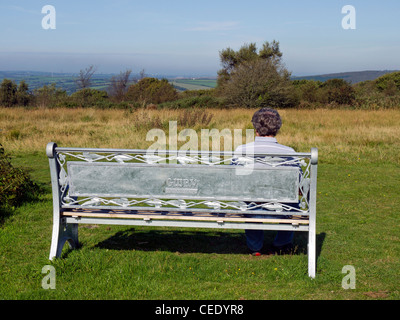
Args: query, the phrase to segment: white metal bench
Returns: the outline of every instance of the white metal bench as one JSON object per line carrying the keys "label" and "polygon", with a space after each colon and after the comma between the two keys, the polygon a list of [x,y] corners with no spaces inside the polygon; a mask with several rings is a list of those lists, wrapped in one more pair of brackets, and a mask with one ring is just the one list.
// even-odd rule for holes
{"label": "white metal bench", "polygon": [[[308,153],[238,155],[233,152],[191,151],[157,151],[116,149],[72,148],[57,147],[56,143],[48,143],[46,150],[50,167],[53,198],[53,232],[49,259],[60,257],[63,246],[67,240],[71,248],[78,247],[78,224],[97,224],[232,229],[281,230],[308,232],[308,273],[311,278],[315,278],[316,270],[316,192],[318,151],[314,148]],[[262,215],[275,217],[270,219],[260,218]]]}

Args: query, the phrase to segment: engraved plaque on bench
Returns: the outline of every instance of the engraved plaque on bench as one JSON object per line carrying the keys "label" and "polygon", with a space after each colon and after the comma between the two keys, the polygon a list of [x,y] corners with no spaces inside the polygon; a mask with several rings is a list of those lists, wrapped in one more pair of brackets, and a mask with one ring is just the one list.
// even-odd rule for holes
{"label": "engraved plaque on bench", "polygon": [[90,197],[94,196],[103,197],[148,198],[208,200],[251,201],[265,202],[270,201],[293,203],[298,202],[299,182],[299,169],[295,167],[275,167],[255,168],[250,175],[236,175],[235,166],[231,165],[208,166],[196,165],[160,164],[156,165],[137,163],[110,163],[100,162],[96,163],[76,162],[68,162],[69,196],[84,197]]}

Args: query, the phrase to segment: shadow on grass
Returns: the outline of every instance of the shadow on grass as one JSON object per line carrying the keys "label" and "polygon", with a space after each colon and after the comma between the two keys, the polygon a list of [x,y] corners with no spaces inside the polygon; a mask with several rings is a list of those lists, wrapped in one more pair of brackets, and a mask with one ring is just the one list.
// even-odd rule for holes
{"label": "shadow on grass", "polygon": [[6,219],[8,219],[13,213],[13,212],[10,208],[0,207],[0,228],[5,223]]}
{"label": "shadow on grass", "polygon": [[[117,233],[109,238],[97,244],[96,247],[117,250],[161,251],[165,251],[185,253],[207,253],[230,254],[247,254],[249,253],[244,232],[199,231],[182,230],[149,230],[145,231],[132,228]],[[307,254],[307,233],[303,232],[296,232],[294,240],[294,249],[288,254]],[[265,232],[264,251],[272,251],[272,243],[276,232]],[[325,233],[317,235],[317,257],[319,256],[325,236]]]}

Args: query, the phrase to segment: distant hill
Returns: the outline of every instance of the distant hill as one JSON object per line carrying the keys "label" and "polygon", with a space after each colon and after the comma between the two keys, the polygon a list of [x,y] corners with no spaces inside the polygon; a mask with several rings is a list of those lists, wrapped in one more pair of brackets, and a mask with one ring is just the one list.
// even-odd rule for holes
{"label": "distant hill", "polygon": [[[23,80],[27,83],[30,90],[34,90],[41,87],[55,83],[57,87],[63,89],[69,94],[73,93],[77,90],[76,79],[78,74],[66,73],[57,73],[33,71],[0,71],[0,84],[5,79],[14,80],[17,84]],[[216,87],[216,78],[177,78],[173,76],[156,75],[150,74],[145,76],[160,78],[168,78],[178,91],[208,89]],[[111,78],[116,74],[94,74],[91,80],[91,88],[101,90],[107,90],[111,82]],[[131,77],[131,81],[138,79],[140,75],[133,74]]]}
{"label": "distant hill", "polygon": [[[77,77],[77,74],[67,73],[53,73],[49,72],[27,71],[0,71],[0,83],[4,78],[15,81],[17,84],[23,79],[28,85],[29,89],[33,91],[35,89],[43,87],[45,85],[50,85],[53,83],[55,83],[57,87],[61,88],[69,94],[74,92],[78,89],[75,81]],[[109,86],[112,75],[110,74],[94,74],[92,78],[92,88],[100,90],[105,90]]]}
{"label": "distant hill", "polygon": [[385,70],[381,71],[366,71],[350,72],[336,73],[319,75],[307,76],[295,76],[291,78],[294,80],[303,80],[301,79],[309,80],[322,81],[322,82],[326,81],[330,79],[342,79],[349,82],[353,84],[364,81],[370,80],[374,80],[379,77],[388,73],[395,72],[399,70]]}
{"label": "distant hill", "polygon": [[[14,81],[18,84],[21,80],[25,80],[31,90],[55,83],[57,87],[61,88],[70,94],[78,90],[75,82],[77,75],[70,73],[57,73],[30,71],[0,71],[0,83],[6,78]],[[330,79],[336,78],[343,79],[353,84],[363,81],[369,80],[373,80],[385,74],[394,72],[397,70],[385,70],[383,71],[369,71],[349,72],[337,73],[309,76],[295,76],[291,79],[298,80],[304,79],[309,80],[319,80],[323,82]],[[216,87],[216,78],[173,78],[173,76],[165,76],[175,87],[178,91],[191,90],[208,89]],[[94,74],[92,78],[92,83],[91,88],[102,90],[106,90],[110,84],[111,77],[115,74]],[[138,75],[133,75],[133,80]],[[147,75],[149,76],[160,77],[155,75]]]}
{"label": "distant hill", "polygon": [[[63,89],[69,94],[73,93],[77,90],[76,79],[78,74],[66,73],[56,73],[32,71],[0,71],[0,83],[5,79],[14,80],[17,84],[23,80],[27,83],[30,90],[34,90],[50,84],[55,83],[57,87]],[[216,78],[177,78],[173,76],[148,75],[149,77],[168,78],[178,91],[208,89],[216,87]],[[101,90],[107,90],[107,89],[111,82],[111,77],[116,74],[94,74],[92,78],[91,88]],[[139,78],[139,75],[132,75],[131,80]]]}

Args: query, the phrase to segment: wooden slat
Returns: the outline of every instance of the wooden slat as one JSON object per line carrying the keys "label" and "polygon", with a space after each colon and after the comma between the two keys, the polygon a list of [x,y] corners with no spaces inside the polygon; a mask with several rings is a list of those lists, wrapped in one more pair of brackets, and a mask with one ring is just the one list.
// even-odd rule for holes
{"label": "wooden slat", "polygon": [[302,219],[298,217],[294,217],[291,219],[271,219],[249,218],[242,217],[238,216],[234,217],[232,216],[218,217],[210,215],[195,215],[191,216],[185,215],[174,215],[170,214],[166,215],[154,214],[134,214],[112,213],[84,212],[80,211],[66,211],[68,212],[63,212],[63,216],[78,217],[105,218],[132,219],[140,219],[171,220],[177,220],[200,221],[232,222],[247,222],[252,223],[256,222],[263,223],[269,223],[276,224],[274,223],[297,224],[304,224],[309,225],[309,219]]}

